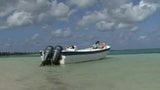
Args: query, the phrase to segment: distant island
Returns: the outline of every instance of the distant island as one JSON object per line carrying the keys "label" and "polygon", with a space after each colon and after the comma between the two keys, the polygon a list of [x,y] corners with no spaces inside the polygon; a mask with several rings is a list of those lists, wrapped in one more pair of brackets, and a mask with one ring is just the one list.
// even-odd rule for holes
{"label": "distant island", "polygon": [[39,55],[39,52],[0,52],[0,56],[7,56],[20,55]]}

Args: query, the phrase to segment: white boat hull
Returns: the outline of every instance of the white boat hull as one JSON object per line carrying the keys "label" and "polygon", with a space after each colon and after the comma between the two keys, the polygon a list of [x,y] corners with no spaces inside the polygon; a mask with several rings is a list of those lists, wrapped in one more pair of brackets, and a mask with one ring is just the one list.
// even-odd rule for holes
{"label": "white boat hull", "polygon": [[101,49],[90,49],[92,48],[85,49],[74,51],[63,51],[62,58],[60,61],[60,64],[71,63],[80,62],[94,60],[102,59],[106,57],[108,50],[109,52],[110,47],[108,46],[107,48]]}
{"label": "white boat hull", "polygon": [[103,52],[91,54],[77,55],[62,55],[62,60],[59,62],[62,64],[69,63],[73,63],[86,61],[95,60],[102,59],[106,57],[108,51],[105,51]]}
{"label": "white boat hull", "polygon": [[48,46],[45,51],[42,52],[42,57],[41,55],[42,61],[42,65],[57,64],[73,63],[78,62],[93,60],[96,60],[101,59],[106,57],[107,53],[110,49],[110,46],[107,46],[103,48],[98,48],[96,49],[90,48],[75,50],[77,49],[67,50],[68,49],[60,51],[60,49],[59,51],[60,47],[57,47],[54,51],[54,52],[53,54],[51,49],[53,48],[50,46]]}

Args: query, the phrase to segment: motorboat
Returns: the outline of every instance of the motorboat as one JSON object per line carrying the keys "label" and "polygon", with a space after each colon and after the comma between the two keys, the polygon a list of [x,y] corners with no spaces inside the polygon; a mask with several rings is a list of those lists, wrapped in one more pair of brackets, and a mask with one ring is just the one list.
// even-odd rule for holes
{"label": "motorboat", "polygon": [[58,65],[67,63],[78,62],[84,61],[97,60],[102,59],[106,57],[107,53],[110,49],[110,46],[108,45],[103,46],[96,48],[91,47],[82,49],[77,49],[76,46],[74,46],[67,48],[63,49],[63,47],[58,45],[59,46],[52,47],[54,46],[47,46],[45,50],[41,51],[41,56],[42,62],[41,66],[50,65]]}

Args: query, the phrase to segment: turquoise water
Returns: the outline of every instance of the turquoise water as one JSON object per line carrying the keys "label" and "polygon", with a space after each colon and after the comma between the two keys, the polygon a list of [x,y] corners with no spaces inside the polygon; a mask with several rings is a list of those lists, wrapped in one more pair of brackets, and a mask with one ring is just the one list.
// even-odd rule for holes
{"label": "turquoise water", "polygon": [[59,66],[55,66],[39,67],[40,63],[40,57],[6,57],[1,57],[0,60],[0,90],[159,90],[160,88],[160,54],[158,53],[153,53],[151,54],[132,54],[112,55],[108,55],[105,59],[94,61],[87,62],[73,63]]}

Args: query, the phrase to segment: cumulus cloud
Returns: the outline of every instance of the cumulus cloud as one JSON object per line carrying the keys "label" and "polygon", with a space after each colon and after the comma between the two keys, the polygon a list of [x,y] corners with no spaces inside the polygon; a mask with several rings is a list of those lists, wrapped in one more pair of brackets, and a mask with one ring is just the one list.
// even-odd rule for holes
{"label": "cumulus cloud", "polygon": [[158,5],[159,3],[160,5],[160,1],[158,0],[142,0],[149,3],[153,3]]}
{"label": "cumulus cloud", "polygon": [[9,14],[13,9],[14,8],[6,8],[6,10],[4,12],[3,9],[4,7],[1,7],[0,9],[1,9],[3,10],[0,10],[0,17],[3,17]]}
{"label": "cumulus cloud", "polygon": [[63,29],[59,29],[51,31],[51,36],[54,38],[68,38],[72,36],[70,28],[67,28]]}
{"label": "cumulus cloud", "polygon": [[57,17],[65,17],[69,12],[69,7],[63,3],[60,3],[56,4],[58,3],[53,3],[51,9],[51,15]]}
{"label": "cumulus cloud", "polygon": [[144,40],[148,37],[144,35],[140,36],[139,35],[138,40]]}
{"label": "cumulus cloud", "polygon": [[96,0],[68,0],[68,4],[71,5],[76,6],[80,8],[86,8],[91,6],[95,4],[96,2]]}
{"label": "cumulus cloud", "polygon": [[14,8],[17,4],[18,0],[0,0],[0,17],[6,16],[7,15],[12,12],[15,8]]}
{"label": "cumulus cloud", "polygon": [[[96,27],[96,29],[104,31],[105,30],[125,29],[127,28],[131,29],[138,23],[146,19],[156,12],[160,5],[160,1],[158,0],[142,0],[138,3],[136,4],[131,0],[79,0],[68,0],[64,2],[63,0],[62,1],[54,0],[0,0],[0,18],[1,18],[5,19],[0,21],[0,29],[2,29],[20,26],[24,26],[36,24],[44,24],[52,22],[59,20],[67,20],[69,16],[73,15],[73,13],[77,12],[80,10],[81,14],[82,15],[74,15],[78,17],[82,16],[78,22],[79,26],[87,28],[92,25]],[[95,7],[89,11],[86,8],[91,8],[89,7],[95,6],[93,5],[97,6]],[[83,8],[87,10],[82,10],[73,7]],[[70,20],[69,23],[71,22]]]}
{"label": "cumulus cloud", "polygon": [[132,28],[133,26],[133,24],[131,23],[120,22],[119,24],[118,22],[117,29],[126,28]]}
{"label": "cumulus cloud", "polygon": [[21,11],[23,12],[16,12],[12,14],[14,15],[10,15],[7,19],[6,23],[7,23],[9,27],[18,26],[30,24],[34,23],[33,22],[32,20],[33,18],[30,13],[25,12]]}
{"label": "cumulus cloud", "polygon": [[[151,2],[150,0],[142,0],[138,3],[140,4],[132,4],[134,3],[128,0],[119,0],[121,1],[113,0],[114,1],[108,0],[101,0],[101,4],[102,3],[110,1],[109,3],[112,4],[107,6],[102,6],[103,8],[101,10],[97,11],[98,10],[88,13],[86,13],[78,23],[78,25],[79,25],[86,28],[87,27],[91,25],[95,25],[97,29],[102,30],[108,30],[121,29],[125,28],[126,29],[128,28],[129,30],[135,27],[136,23],[138,23],[146,19],[152,15],[152,14],[156,12],[156,11],[159,7],[159,1],[157,1],[157,4],[155,0]],[[117,3],[114,3],[115,2]],[[116,4],[118,5],[115,5]]]}
{"label": "cumulus cloud", "polygon": [[10,3],[9,0],[4,1],[2,0],[4,5],[2,6],[0,6],[0,16],[6,18],[6,21],[0,22],[4,24],[1,24],[0,27],[1,29],[4,28],[14,27],[21,26],[36,24],[43,23],[52,22],[56,20],[63,20],[65,18],[69,17],[70,13],[70,7],[65,4],[62,2],[57,2],[57,0],[50,1],[48,0],[12,0]]}
{"label": "cumulus cloud", "polygon": [[135,5],[134,7],[133,3],[126,4],[121,6],[121,7],[116,9],[112,11],[112,15],[117,19],[122,22],[131,23],[142,21],[147,18],[151,15],[156,11],[157,7],[155,4],[147,3],[143,1],[142,1],[138,4],[140,5]]}
{"label": "cumulus cloud", "polygon": [[111,22],[99,21],[101,22],[96,23],[97,28],[100,30],[112,30],[114,27],[115,23]]}
{"label": "cumulus cloud", "polygon": [[122,5],[129,3],[131,0],[99,0],[101,4],[108,8],[109,9],[113,9],[118,8]]}
{"label": "cumulus cloud", "polygon": [[107,11],[108,12],[105,8],[105,10],[99,12],[99,11],[90,12],[83,16],[81,20],[78,22],[78,26],[79,25],[84,27],[90,25],[88,24],[92,24],[100,21],[103,20],[109,19],[109,15],[108,17],[107,13],[108,15]]}
{"label": "cumulus cloud", "polygon": [[135,26],[129,30],[133,32],[136,31],[139,29],[137,26],[136,26]]}
{"label": "cumulus cloud", "polygon": [[41,27],[46,31],[47,32],[48,32],[51,37],[51,39],[54,38],[67,38],[72,37],[72,32],[70,28],[64,28],[54,29],[53,26],[49,25],[45,25]]}

